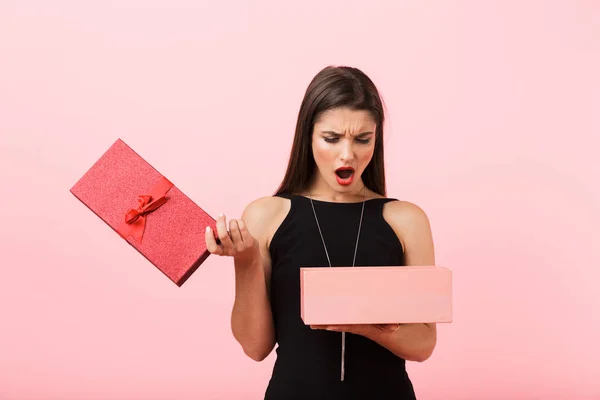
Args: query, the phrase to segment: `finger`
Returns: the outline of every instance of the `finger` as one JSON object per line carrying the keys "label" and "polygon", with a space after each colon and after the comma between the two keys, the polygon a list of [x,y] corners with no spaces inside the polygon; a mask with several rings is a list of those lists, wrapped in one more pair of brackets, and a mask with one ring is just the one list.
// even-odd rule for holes
{"label": "finger", "polygon": [[205,237],[205,241],[207,248],[208,251],[213,254],[222,255],[223,251],[222,247],[217,244],[216,241],[214,233],[210,226],[206,226]]}
{"label": "finger", "polygon": [[382,330],[389,332],[395,332],[398,330],[400,325],[398,324],[383,324],[379,325]]}
{"label": "finger", "polygon": [[251,237],[246,225],[243,219],[240,218],[238,221],[238,226],[240,233],[242,241],[248,243],[251,239]]}
{"label": "finger", "polygon": [[234,247],[236,250],[240,250],[243,246],[243,242],[239,228],[238,222],[234,219],[232,219],[229,223],[230,235],[232,239]]}
{"label": "finger", "polygon": [[225,254],[232,254],[233,249],[233,245],[227,229],[226,222],[226,218],[224,214],[220,214],[216,221],[217,233]]}
{"label": "finger", "polygon": [[339,324],[341,325],[311,325],[311,328],[316,329],[329,331],[336,332],[350,332],[357,331],[357,326],[351,325],[343,325]]}
{"label": "finger", "polygon": [[329,331],[340,332],[349,330],[349,325],[327,325],[322,328],[323,329]]}
{"label": "finger", "polygon": [[346,324],[344,325],[331,325],[326,328],[326,330],[338,332],[359,332],[361,328],[364,325],[360,325]]}

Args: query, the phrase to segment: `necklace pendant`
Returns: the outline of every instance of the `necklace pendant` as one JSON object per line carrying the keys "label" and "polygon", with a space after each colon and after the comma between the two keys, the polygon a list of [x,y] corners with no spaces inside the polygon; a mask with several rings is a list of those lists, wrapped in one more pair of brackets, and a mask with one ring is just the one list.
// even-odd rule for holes
{"label": "necklace pendant", "polygon": [[344,381],[345,373],[345,332],[342,332],[342,343],[341,362],[341,381]]}

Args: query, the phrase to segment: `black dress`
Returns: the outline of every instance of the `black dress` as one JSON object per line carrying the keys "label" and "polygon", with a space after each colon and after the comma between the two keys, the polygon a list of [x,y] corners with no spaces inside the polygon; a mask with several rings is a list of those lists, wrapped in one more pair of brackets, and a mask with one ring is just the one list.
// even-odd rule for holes
{"label": "black dress", "polygon": [[[304,324],[300,316],[300,268],[312,266],[328,267],[328,263],[309,198],[301,196],[283,196],[291,200],[290,211],[275,233],[270,245],[272,266],[271,289],[271,304],[275,324],[277,345],[275,365],[265,395],[266,400],[323,399],[416,399],[413,387],[405,368],[405,361],[371,340],[358,335],[346,334],[345,381],[340,381],[341,355],[341,333],[312,329]],[[395,199],[386,198],[366,200],[355,266],[395,266],[404,265],[404,255],[401,243],[392,229],[384,219],[382,213],[384,204]],[[362,202],[340,203],[313,200],[316,212],[331,261],[333,266],[351,266],[353,258],[361,211]]]}

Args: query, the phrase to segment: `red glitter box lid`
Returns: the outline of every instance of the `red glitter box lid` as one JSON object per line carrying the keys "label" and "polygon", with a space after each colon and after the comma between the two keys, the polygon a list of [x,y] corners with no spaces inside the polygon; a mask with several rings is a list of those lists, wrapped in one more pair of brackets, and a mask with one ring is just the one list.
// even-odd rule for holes
{"label": "red glitter box lid", "polygon": [[[178,286],[182,285],[205,260],[209,255],[205,243],[205,228],[210,225],[215,231],[215,219],[197,205],[119,138],[94,164],[69,191]],[[160,185],[165,198],[155,203],[160,205],[149,212],[142,212],[142,196],[149,195],[158,188],[160,193]],[[127,229],[136,228],[137,235],[129,234]],[[159,200],[157,195],[145,199],[154,201]],[[129,225],[125,222],[127,216],[131,217]]]}

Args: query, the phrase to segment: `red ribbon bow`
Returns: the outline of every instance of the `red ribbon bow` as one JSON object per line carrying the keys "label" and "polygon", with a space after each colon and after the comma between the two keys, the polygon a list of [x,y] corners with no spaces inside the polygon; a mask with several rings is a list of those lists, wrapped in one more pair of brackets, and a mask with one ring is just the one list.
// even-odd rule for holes
{"label": "red ribbon bow", "polygon": [[118,230],[120,235],[125,238],[130,235],[141,244],[144,233],[146,224],[146,216],[160,207],[169,199],[165,195],[171,188],[173,184],[162,176],[153,188],[150,195],[141,195],[137,197],[138,204],[137,208],[133,208],[128,210],[122,223]]}

